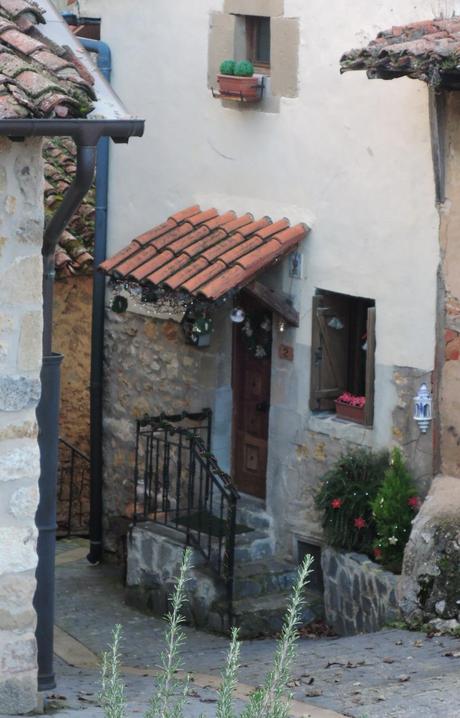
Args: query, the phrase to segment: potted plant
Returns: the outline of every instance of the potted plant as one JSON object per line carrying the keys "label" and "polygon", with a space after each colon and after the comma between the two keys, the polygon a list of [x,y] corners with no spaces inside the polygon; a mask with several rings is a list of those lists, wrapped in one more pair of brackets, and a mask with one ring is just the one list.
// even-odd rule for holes
{"label": "potted plant", "polygon": [[254,68],[251,62],[247,61],[234,62],[233,60],[226,60],[220,64],[220,73],[217,77],[220,93],[220,98],[225,99],[236,100],[242,102],[257,102],[261,100],[263,91],[263,75],[254,75]]}
{"label": "potted plant", "polygon": [[336,411],[337,417],[356,422],[357,423],[364,424],[364,415],[366,400],[365,396],[360,396],[354,395],[348,392],[343,392],[335,401]]}

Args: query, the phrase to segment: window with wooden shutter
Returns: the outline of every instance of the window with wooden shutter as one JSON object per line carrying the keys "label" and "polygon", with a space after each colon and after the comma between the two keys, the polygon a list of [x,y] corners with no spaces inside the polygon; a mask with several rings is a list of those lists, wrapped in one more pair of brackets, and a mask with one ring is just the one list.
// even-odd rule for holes
{"label": "window with wooden shutter", "polygon": [[312,343],[310,408],[314,411],[335,411],[335,399],[345,392],[358,396],[366,396],[364,416],[364,423],[369,426],[373,421],[373,404],[375,371],[374,367],[375,347],[375,302],[372,300],[334,293],[320,291],[313,297],[312,318]]}

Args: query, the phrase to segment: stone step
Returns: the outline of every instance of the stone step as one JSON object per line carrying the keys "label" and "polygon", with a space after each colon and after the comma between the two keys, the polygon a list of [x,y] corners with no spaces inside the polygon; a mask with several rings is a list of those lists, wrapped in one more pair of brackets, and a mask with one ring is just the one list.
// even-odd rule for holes
{"label": "stone step", "polygon": [[[281,630],[290,596],[289,592],[282,593],[272,593],[252,598],[245,598],[234,601],[233,606],[233,625],[239,628],[239,638],[246,639],[278,634]],[[324,612],[322,598],[317,592],[306,591],[306,603],[302,611],[300,624],[305,626],[323,617]],[[229,617],[226,602],[222,601],[212,607],[208,617],[208,626],[210,630],[221,633],[229,630]]]}
{"label": "stone step", "polygon": [[261,503],[243,498],[238,502],[237,509],[237,523],[242,524],[254,529],[269,531],[272,529],[272,519],[266,511]]}
{"label": "stone step", "polygon": [[235,564],[249,563],[273,556],[274,550],[274,538],[265,531],[257,530],[253,531],[247,532],[241,534],[237,534],[235,546]]}
{"label": "stone step", "polygon": [[244,563],[235,565],[234,593],[235,599],[260,596],[270,593],[282,592],[289,591],[295,582],[297,574],[297,567],[293,564],[276,557],[271,556],[268,560],[264,560]]}

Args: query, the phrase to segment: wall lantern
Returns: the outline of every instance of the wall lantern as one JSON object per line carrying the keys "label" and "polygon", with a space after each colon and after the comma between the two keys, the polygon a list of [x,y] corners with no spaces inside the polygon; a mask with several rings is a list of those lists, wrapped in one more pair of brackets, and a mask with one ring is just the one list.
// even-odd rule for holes
{"label": "wall lantern", "polygon": [[432,420],[432,397],[428,389],[426,384],[422,384],[417,394],[414,398],[414,420],[418,423],[421,433],[425,434],[427,431]]}
{"label": "wall lantern", "polygon": [[230,317],[232,322],[237,324],[241,324],[245,319],[246,317],[245,313],[243,309],[238,307],[235,307],[232,311]]}

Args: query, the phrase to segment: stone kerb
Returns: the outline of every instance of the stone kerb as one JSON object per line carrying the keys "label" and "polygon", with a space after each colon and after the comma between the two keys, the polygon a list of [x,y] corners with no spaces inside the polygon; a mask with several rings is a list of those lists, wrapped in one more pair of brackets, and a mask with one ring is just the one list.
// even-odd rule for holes
{"label": "stone kerb", "polygon": [[384,570],[365,555],[354,553],[348,553],[326,546],[322,552],[322,568],[324,580],[324,598],[326,622],[340,635],[345,636],[356,635],[361,633],[378,631],[386,624],[397,619],[400,615],[396,595],[398,580],[397,576]]}

